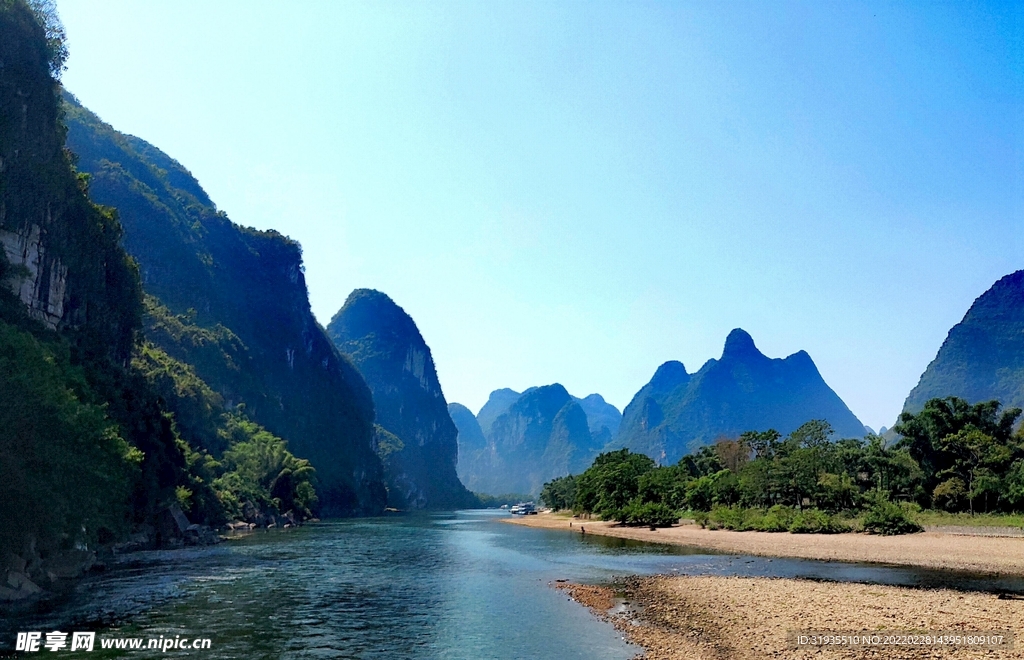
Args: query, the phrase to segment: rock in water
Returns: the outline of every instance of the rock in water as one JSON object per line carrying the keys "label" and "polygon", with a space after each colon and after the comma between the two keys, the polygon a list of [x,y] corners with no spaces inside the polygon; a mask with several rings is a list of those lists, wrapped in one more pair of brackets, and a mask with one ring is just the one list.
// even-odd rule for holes
{"label": "rock in water", "polygon": [[735,329],[728,335],[721,359],[708,361],[696,374],[688,375],[682,363],[671,361],[661,365],[650,382],[637,393],[624,411],[622,423],[613,445],[646,454],[662,464],[673,464],[686,454],[721,437],[735,437],[744,431],[774,429],[785,435],[811,419],[828,420],[838,437],[863,437],[866,428],[821,377],[809,355],[803,350],[784,359],[770,359],[759,351],[750,335],[741,329]]}
{"label": "rock in water", "polygon": [[458,456],[457,429],[451,418],[436,372],[430,351],[411,317],[385,294],[373,290],[359,289],[351,293],[326,330],[339,349],[350,357],[364,377],[372,392],[376,411],[376,423],[386,432],[379,435],[388,441],[380,446],[389,493],[389,505],[399,508],[455,508],[473,506],[477,500],[459,480],[456,470]]}
{"label": "rock in water", "polygon": [[911,391],[904,405],[904,412],[916,413],[923,409],[925,402],[932,398],[956,396],[974,403],[998,399],[1005,408],[1024,407],[1024,269],[1001,278],[975,301],[961,321],[951,329],[933,361],[929,364],[916,387]]}

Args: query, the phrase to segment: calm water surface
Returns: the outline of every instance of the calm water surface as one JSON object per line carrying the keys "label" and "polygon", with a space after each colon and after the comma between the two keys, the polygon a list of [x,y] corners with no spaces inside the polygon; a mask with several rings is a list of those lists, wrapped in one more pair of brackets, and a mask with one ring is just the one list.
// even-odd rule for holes
{"label": "calm water surface", "polygon": [[[325,522],[296,529],[257,533],[211,548],[140,553],[123,557],[125,564],[83,581],[72,596],[49,612],[10,619],[0,624],[0,648],[12,648],[16,630],[96,630],[101,635],[153,637],[210,637],[213,649],[201,651],[172,650],[155,656],[218,658],[548,658],[629,659],[640,650],[625,643],[611,626],[598,620],[548,584],[556,579],[602,583],[617,575],[663,573],[777,576],[928,586],[950,584],[950,573],[855,564],[708,554],[687,549],[499,524],[504,512],[470,511],[445,514]],[[1024,590],[1021,580],[998,582],[978,576],[957,576],[960,588]],[[146,652],[121,652],[122,657],[148,657]],[[98,649],[87,657],[117,657]]]}

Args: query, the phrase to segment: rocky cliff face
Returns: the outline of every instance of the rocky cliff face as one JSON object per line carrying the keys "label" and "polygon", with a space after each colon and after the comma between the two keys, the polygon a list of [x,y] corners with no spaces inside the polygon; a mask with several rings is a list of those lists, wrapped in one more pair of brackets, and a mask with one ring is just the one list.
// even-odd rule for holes
{"label": "rocky cliff face", "polygon": [[57,579],[85,571],[95,545],[125,536],[130,525],[151,521],[181,484],[186,462],[157,396],[145,387],[129,364],[141,324],[142,294],[135,266],[120,245],[121,228],[114,213],[89,201],[87,181],[77,173],[66,150],[57,79],[63,49],[54,31],[56,16],[43,4],[12,0],[0,3],[0,244],[0,458],[0,577],[5,578],[0,600],[28,598],[43,588],[53,589]]}
{"label": "rocky cliff face", "polygon": [[622,420],[622,413],[614,406],[606,402],[601,395],[596,393],[577,400],[587,417],[589,429],[595,445],[604,447],[616,436]]}
{"label": "rocky cliff face", "polygon": [[460,480],[470,490],[474,492],[485,492],[478,477],[479,469],[477,464],[485,453],[487,442],[476,416],[466,407],[457,403],[451,403],[448,407],[449,414],[457,429],[458,458],[457,471]]}
{"label": "rocky cliff face", "polygon": [[392,438],[382,455],[389,492],[389,505],[403,509],[472,507],[476,500],[458,479],[456,468],[458,457],[457,430],[450,416],[429,349],[411,317],[385,294],[371,290],[361,289],[353,292],[328,326],[328,333],[338,348],[352,359],[372,391],[376,412],[376,421]]}
{"label": "rocky cliff face", "polygon": [[976,299],[960,323],[951,329],[933,361],[928,366],[905,402],[904,412],[918,413],[924,406],[930,398],[956,396],[974,403],[998,399],[1005,407],[1024,407],[1024,269],[1001,278],[987,291]]}
{"label": "rocky cliff face", "polygon": [[63,317],[67,287],[68,270],[59,259],[50,255],[42,239],[42,232],[39,225],[32,224],[17,231],[0,230],[0,239],[8,264],[13,269],[8,284],[28,310],[30,316],[52,330],[57,328]]}
{"label": "rocky cliff face", "polygon": [[671,361],[660,366],[652,380],[639,391],[624,411],[622,424],[613,445],[646,454],[662,464],[673,464],[684,455],[721,437],[734,437],[745,431],[775,429],[785,435],[813,418],[829,421],[838,437],[862,437],[867,430],[822,379],[809,355],[803,350],[784,359],[769,359],[758,350],[749,334],[737,328],[728,335],[721,359],[708,361],[696,374],[688,375],[682,363]]}
{"label": "rocky cliff face", "polygon": [[[477,418],[464,414],[470,412],[464,408],[452,416],[459,428],[460,472],[475,491],[493,494],[521,493],[536,494],[545,482],[557,477],[579,472],[587,468],[603,444],[601,436],[595,439],[590,430],[594,425],[604,430],[614,415],[610,414],[601,398],[588,397],[588,405],[600,414],[589,420],[579,399],[574,398],[559,384],[529,389],[512,399],[513,390],[499,390],[493,393]],[[488,429],[482,430],[483,424],[476,423],[485,413],[495,416]]]}
{"label": "rocky cliff face", "polygon": [[374,451],[372,398],[355,367],[336,350],[310,311],[298,243],[272,231],[257,231],[234,224],[214,206],[197,181],[180,164],[143,140],[118,133],[67,95],[68,147],[79,156],[79,168],[91,175],[91,192],[97,201],[117,208],[124,231],[124,245],[139,263],[144,289],[196,331],[185,335],[176,326],[149,318],[146,336],[174,358],[192,365],[199,376],[222,396],[229,408],[243,403],[248,416],[288,442],[289,449],[299,457],[309,459],[317,471],[322,515],[373,513],[383,510],[385,496],[381,464]]}

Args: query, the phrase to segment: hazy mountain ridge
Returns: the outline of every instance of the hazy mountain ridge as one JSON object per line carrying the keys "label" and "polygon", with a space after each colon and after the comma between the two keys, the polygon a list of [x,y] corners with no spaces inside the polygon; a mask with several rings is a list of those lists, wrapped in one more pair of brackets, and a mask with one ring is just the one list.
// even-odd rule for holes
{"label": "hazy mountain ridge", "polygon": [[975,300],[961,321],[952,328],[932,361],[924,371],[918,383],[908,395],[903,408],[904,412],[918,413],[930,398],[956,396],[973,403],[999,399],[1005,408],[1024,407],[1024,270],[1019,270],[1000,279]]}
{"label": "hazy mountain ridge", "polygon": [[811,419],[823,419],[831,423],[838,437],[862,437],[867,430],[821,377],[809,355],[802,350],[781,360],[763,356],[745,330],[735,329],[727,337],[721,358],[708,360],[697,373],[689,375],[680,362],[671,361],[661,365],[650,382],[637,393],[625,410],[619,432],[612,445],[643,453],[663,464],[675,463],[682,456],[723,436],[734,437],[745,431],[773,428],[785,435]]}
{"label": "hazy mountain ridge", "polygon": [[552,385],[529,388],[521,393],[506,388],[493,391],[477,416],[459,404],[450,405],[453,420],[459,428],[459,474],[471,490],[493,494],[512,493],[536,493],[544,483],[554,478],[585,469],[617,429],[621,416],[618,410],[596,393],[582,399],[572,396],[558,383]]}
{"label": "hazy mountain ridge", "polygon": [[328,325],[328,333],[340,351],[351,357],[372,391],[376,413],[376,423],[399,440],[382,453],[389,492],[389,505],[399,508],[454,508],[472,506],[476,500],[460,481],[455,467],[458,459],[457,429],[449,414],[430,350],[411,317],[385,294],[373,290],[356,289]]}

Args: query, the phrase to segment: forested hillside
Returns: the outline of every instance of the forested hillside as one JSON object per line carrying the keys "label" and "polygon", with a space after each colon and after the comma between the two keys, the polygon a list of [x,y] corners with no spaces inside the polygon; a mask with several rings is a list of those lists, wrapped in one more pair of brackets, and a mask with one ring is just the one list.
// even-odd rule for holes
{"label": "forested hillside", "polygon": [[[78,168],[90,175],[90,190],[94,200],[117,208],[124,230],[124,245],[138,263],[147,300],[144,319],[148,341],[173,360],[187,365],[217,397],[214,406],[249,418],[285,441],[293,454],[311,462],[316,471],[319,511],[327,516],[380,512],[385,498],[381,466],[373,450],[373,406],[370,393],[356,369],[335,348],[310,312],[299,244],[276,232],[255,230],[237,225],[217,210],[200,185],[184,167],[145,141],[117,132],[65,94],[69,148],[78,156]],[[191,429],[179,409],[179,423],[192,438],[214,438],[209,429]],[[204,446],[217,440],[197,440]]]}
{"label": "forested hillside", "polygon": [[[30,577],[46,579],[45,565],[62,552],[124,537],[132,528],[153,521],[160,510],[176,500],[178,489],[194,485],[186,455],[156,394],[130,362],[139,345],[143,307],[137,267],[120,246],[121,230],[115,212],[89,202],[86,179],[76,173],[65,147],[57,79],[65,54],[56,16],[34,13],[23,1],[0,2],[0,236],[4,248],[0,256],[0,420],[0,551],[22,556]],[[209,484],[198,484],[197,495],[209,494]]]}
{"label": "forested hillside", "polygon": [[456,471],[458,457],[457,430],[451,419],[430,351],[412,318],[384,293],[368,289],[358,289],[351,293],[328,327],[328,333],[339,349],[352,358],[373,392],[379,436],[378,451],[384,463],[390,506],[405,509],[470,507],[478,502],[460,481]]}
{"label": "forested hillside", "polygon": [[1024,407],[1024,269],[1002,278],[976,300],[959,323],[951,329],[936,356],[922,375],[919,382],[906,399],[904,412],[918,413],[930,398],[956,396],[975,403],[998,399],[1008,407]]}

